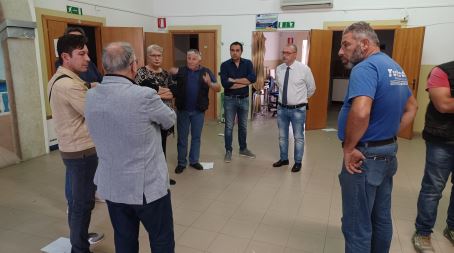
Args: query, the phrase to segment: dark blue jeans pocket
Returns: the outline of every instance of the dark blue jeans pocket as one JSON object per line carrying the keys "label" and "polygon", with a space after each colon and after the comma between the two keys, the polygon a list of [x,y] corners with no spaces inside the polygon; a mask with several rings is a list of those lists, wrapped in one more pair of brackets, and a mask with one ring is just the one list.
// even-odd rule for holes
{"label": "dark blue jeans pocket", "polygon": [[363,170],[365,170],[367,183],[374,186],[379,186],[383,182],[384,178],[388,176],[392,176],[396,173],[397,169],[397,161],[395,156],[386,156],[376,155],[374,156],[367,156],[363,163]]}

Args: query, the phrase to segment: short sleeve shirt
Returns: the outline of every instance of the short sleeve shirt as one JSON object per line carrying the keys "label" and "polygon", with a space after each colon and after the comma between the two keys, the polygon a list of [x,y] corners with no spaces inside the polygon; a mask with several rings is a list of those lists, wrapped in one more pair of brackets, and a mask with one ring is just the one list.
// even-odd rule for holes
{"label": "short sleeve shirt", "polygon": [[339,114],[338,125],[338,138],[343,141],[345,137],[345,129],[348,115],[354,98],[360,96],[366,96],[373,99],[368,128],[360,140],[360,142],[385,140],[393,137],[397,134],[406,103],[411,94],[406,75],[400,66],[386,54],[380,52],[370,56],[355,66],[352,70],[349,82],[348,90],[345,97],[343,106]]}

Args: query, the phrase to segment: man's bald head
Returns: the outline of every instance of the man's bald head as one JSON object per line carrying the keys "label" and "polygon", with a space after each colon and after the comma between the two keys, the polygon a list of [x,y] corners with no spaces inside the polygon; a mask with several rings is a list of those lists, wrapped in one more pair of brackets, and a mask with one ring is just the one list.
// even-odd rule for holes
{"label": "man's bald head", "polygon": [[103,50],[102,60],[103,66],[107,74],[117,74],[125,71],[129,69],[131,65],[136,61],[136,57],[134,51],[132,47],[129,43],[125,42],[114,42],[107,45]]}

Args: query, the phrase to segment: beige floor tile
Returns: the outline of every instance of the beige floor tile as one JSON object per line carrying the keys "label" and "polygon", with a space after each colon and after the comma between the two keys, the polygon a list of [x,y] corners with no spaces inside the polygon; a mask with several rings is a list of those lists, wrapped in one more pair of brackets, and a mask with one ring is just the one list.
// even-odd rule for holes
{"label": "beige floor tile", "polygon": [[204,230],[202,230],[194,228],[188,228],[177,240],[176,242],[181,245],[183,245],[192,248],[204,251],[208,249],[209,245],[210,245],[217,235],[217,233]]}
{"label": "beige floor tile", "polygon": [[270,243],[272,244],[284,246],[286,245],[289,238],[290,230],[290,229],[283,228],[272,226],[271,226],[264,224],[260,224],[256,231],[254,235],[253,240]]}
{"label": "beige floor tile", "polygon": [[191,227],[197,228],[209,231],[218,232],[221,230],[229,219],[228,217],[223,216],[204,213],[193,223]]}
{"label": "beige floor tile", "polygon": [[199,250],[195,249],[185,246],[177,244],[176,243],[175,252],[182,253],[204,253],[204,251]]}
{"label": "beige floor tile", "polygon": [[[338,178],[342,157],[342,152],[335,132],[307,131],[303,167],[301,173],[290,173],[290,167],[273,168],[271,164],[279,158],[278,131],[274,117],[250,122],[248,132],[249,146],[257,155],[257,159],[247,159],[238,155],[237,141],[234,141],[233,161],[229,164],[223,162],[224,148],[223,138],[217,135],[223,132],[223,125],[207,121],[202,134],[201,161],[214,161],[215,169],[208,171],[197,171],[188,167],[182,174],[173,174],[177,159],[176,138],[168,138],[167,156],[170,176],[178,182],[171,188],[176,244],[176,253],[232,252],[237,250],[249,253],[302,253],[306,252],[319,253],[343,252],[343,236],[341,230],[342,203]],[[40,248],[61,236],[67,236],[69,232],[66,219],[66,202],[64,194],[65,169],[58,151],[6,168],[0,169],[0,252],[17,253],[39,252]],[[420,136],[416,136],[411,141],[399,139],[399,168],[394,180],[392,207],[394,230],[391,253],[414,253],[411,237],[414,231],[414,222],[416,215],[416,203],[420,189],[425,153],[424,142]],[[96,253],[114,253],[113,232],[106,205],[98,202],[92,214],[90,230],[105,232],[106,239],[95,248]],[[449,202],[450,187],[446,187],[440,202],[433,237],[434,246],[438,253],[453,253],[454,247],[442,236]],[[147,233],[141,227],[140,234],[140,252],[150,252]],[[291,147],[289,157],[294,155]]]}
{"label": "beige floor tile", "polygon": [[309,252],[323,252],[325,240],[325,236],[314,233],[304,231],[296,230],[292,230],[289,237],[286,247],[294,249],[298,249],[303,250]]}
{"label": "beige floor tile", "polygon": [[260,222],[262,219],[267,209],[263,209],[255,207],[241,207],[236,210],[236,211],[232,217],[233,219],[249,221]]}
{"label": "beige floor tile", "polygon": [[284,247],[282,246],[271,244],[259,241],[252,240],[249,244],[245,253],[283,253],[284,251]]}
{"label": "beige floor tile", "polygon": [[278,227],[286,229],[291,229],[293,226],[295,222],[296,215],[292,215],[292,212],[281,211],[277,210],[278,211],[269,209],[263,218],[261,222],[263,224],[265,224],[271,226]]}
{"label": "beige floor tile", "polygon": [[235,236],[240,238],[251,239],[254,234],[257,227],[259,223],[257,222],[244,220],[240,220],[230,219],[221,230],[221,233],[232,236]]}
{"label": "beige floor tile", "polygon": [[207,209],[205,213],[210,214],[219,215],[224,216],[230,218],[234,214],[237,209],[239,205],[240,204],[228,203],[219,201],[215,201],[213,202],[212,202],[208,209]]}
{"label": "beige floor tile", "polygon": [[208,252],[213,253],[243,253],[248,245],[248,244],[250,240],[248,239],[240,238],[222,234],[218,234],[218,235],[208,249]]}
{"label": "beige floor tile", "polygon": [[202,213],[202,212],[185,209],[178,208],[174,208],[176,209],[173,209],[173,213],[174,223],[177,224],[185,226],[189,226],[193,224],[193,223]]}

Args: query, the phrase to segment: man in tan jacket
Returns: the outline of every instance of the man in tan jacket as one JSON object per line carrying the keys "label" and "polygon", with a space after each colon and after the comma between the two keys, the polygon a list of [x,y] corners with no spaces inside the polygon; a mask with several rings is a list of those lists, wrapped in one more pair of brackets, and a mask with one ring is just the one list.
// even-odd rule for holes
{"label": "man in tan jacket", "polygon": [[68,220],[70,231],[70,239],[72,247],[71,253],[89,253],[88,230],[91,217],[91,212],[94,207],[96,187],[93,182],[94,176],[98,163],[98,159],[94,145],[90,137],[86,126],[84,117],[86,92],[90,88],[90,84],[86,84],[78,75],[87,70],[90,61],[85,36],[68,34],[59,38],[57,45],[58,54],[62,65],[58,68],[48,85],[48,95],[53,114],[53,118],[61,155],[71,182],[71,199],[68,199]]}

